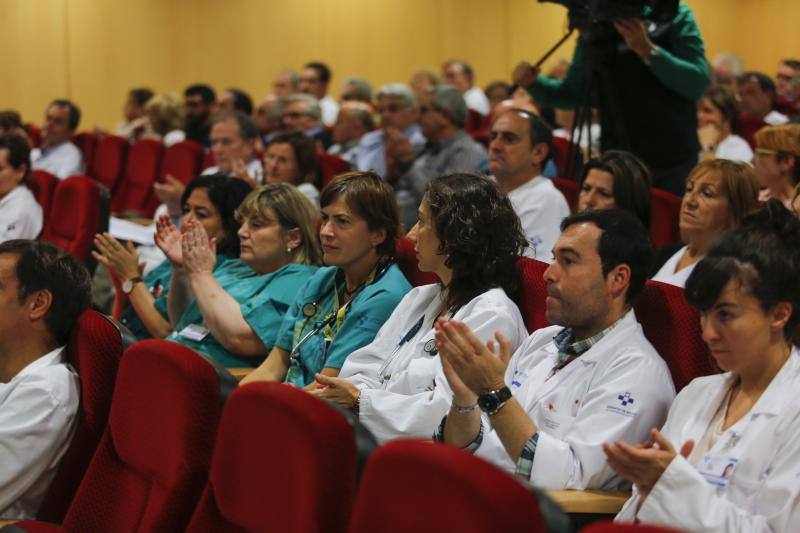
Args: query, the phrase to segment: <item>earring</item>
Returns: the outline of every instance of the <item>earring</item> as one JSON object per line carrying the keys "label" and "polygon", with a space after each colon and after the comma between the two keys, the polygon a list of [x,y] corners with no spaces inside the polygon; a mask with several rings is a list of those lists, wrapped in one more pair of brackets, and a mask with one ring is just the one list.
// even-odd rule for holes
{"label": "earring", "polygon": [[291,247],[287,247],[286,252],[289,254],[291,254],[293,249]]}

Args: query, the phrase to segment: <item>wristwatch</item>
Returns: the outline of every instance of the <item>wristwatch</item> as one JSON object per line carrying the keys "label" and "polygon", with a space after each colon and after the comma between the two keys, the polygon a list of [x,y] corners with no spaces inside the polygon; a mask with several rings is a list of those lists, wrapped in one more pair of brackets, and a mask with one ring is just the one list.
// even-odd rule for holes
{"label": "wristwatch", "polygon": [[510,389],[506,386],[505,386],[500,389],[482,392],[478,397],[478,405],[483,412],[490,416],[492,416],[500,410],[512,396]]}
{"label": "wristwatch", "polygon": [[123,282],[121,287],[123,292],[126,294],[130,294],[134,287],[138,283],[143,282],[143,278],[141,276],[137,276]]}

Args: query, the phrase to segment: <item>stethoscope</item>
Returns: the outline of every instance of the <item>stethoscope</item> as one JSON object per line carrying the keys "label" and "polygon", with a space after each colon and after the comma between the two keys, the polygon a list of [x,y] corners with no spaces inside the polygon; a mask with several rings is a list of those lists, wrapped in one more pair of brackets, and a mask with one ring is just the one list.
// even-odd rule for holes
{"label": "stethoscope", "polygon": [[[419,319],[401,338],[398,344],[391,354],[380,368],[378,373],[378,377],[381,384],[384,384],[387,380],[391,379],[391,373],[387,373],[387,371],[399,354],[400,350],[405,344],[413,339],[418,334],[424,323],[425,315],[423,314]],[[438,350],[434,339],[430,339],[423,347],[423,351],[430,356],[434,356],[438,354]]]}

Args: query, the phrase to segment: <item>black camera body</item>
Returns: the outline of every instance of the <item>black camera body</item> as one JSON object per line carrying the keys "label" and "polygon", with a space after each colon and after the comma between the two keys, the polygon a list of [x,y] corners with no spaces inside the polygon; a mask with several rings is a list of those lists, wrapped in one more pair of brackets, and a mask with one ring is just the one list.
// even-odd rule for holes
{"label": "black camera body", "polygon": [[557,3],[568,8],[569,24],[570,29],[577,29],[582,32],[598,31],[598,26],[610,26],[615,19],[622,18],[635,18],[646,19],[655,22],[669,22],[677,15],[679,0],[537,0],[541,2]]}

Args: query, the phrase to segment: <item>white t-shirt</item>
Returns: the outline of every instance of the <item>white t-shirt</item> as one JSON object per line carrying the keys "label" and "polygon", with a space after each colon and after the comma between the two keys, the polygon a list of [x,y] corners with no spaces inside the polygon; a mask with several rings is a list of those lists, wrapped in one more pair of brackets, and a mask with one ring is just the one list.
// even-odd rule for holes
{"label": "white t-shirt", "polygon": [[318,189],[311,183],[302,183],[296,187],[297,189],[308,198],[315,207],[319,208],[319,198],[320,194]]}
{"label": "white t-shirt", "polygon": [[785,124],[789,122],[789,118],[785,115],[781,113],[776,110],[773,110],[765,116],[764,119],[765,122],[770,125],[780,125]]}
{"label": "white t-shirt", "polygon": [[327,126],[333,126],[338,117],[339,105],[335,100],[328,95],[327,95],[318,101],[321,109],[322,119],[323,123]]}
{"label": "white t-shirt", "polygon": [[484,116],[488,115],[490,111],[490,104],[484,92],[478,87],[473,86],[462,94],[468,108],[478,112],[479,113]]}
{"label": "white t-shirt", "polygon": [[43,210],[27,187],[19,185],[0,200],[0,242],[15,239],[36,239],[43,228]]}
{"label": "white t-shirt", "polygon": [[34,518],[71,439],[79,404],[79,378],[64,360],[64,347],[60,347],[40,357],[25,367],[9,383],[0,383],[0,519],[21,518]]}
{"label": "white t-shirt", "polygon": [[717,158],[750,163],[753,158],[753,152],[749,144],[741,137],[734,134],[730,134],[722,141],[717,145],[716,154]]}
{"label": "white t-shirt", "polygon": [[31,151],[32,168],[38,170],[43,170],[55,175],[60,179],[65,179],[71,175],[82,174],[84,166],[81,151],[71,142],[66,141],[60,144],[42,149],[43,148],[36,148]]}
{"label": "white t-shirt", "polygon": [[[249,175],[261,186],[264,182],[264,173],[263,166],[260,159],[254,158],[248,163],[246,168]],[[218,166],[211,166],[202,171],[201,175],[211,175],[222,171]]]}
{"label": "white t-shirt", "polygon": [[522,228],[530,246],[525,255],[534,259],[548,262],[552,262],[552,249],[560,234],[560,221],[571,213],[567,202],[563,195],[553,184],[551,180],[542,176],[538,176],[511,191],[508,195],[510,201],[521,222]]}
{"label": "white t-shirt", "polygon": [[688,247],[684,246],[668,259],[651,280],[671,284],[683,288],[689,276],[699,261],[699,260],[676,272],[677,265],[681,257]]}

